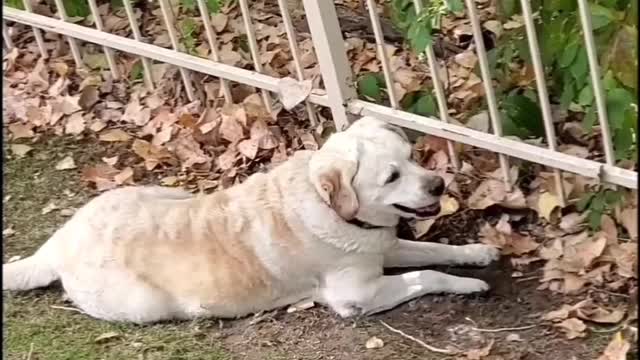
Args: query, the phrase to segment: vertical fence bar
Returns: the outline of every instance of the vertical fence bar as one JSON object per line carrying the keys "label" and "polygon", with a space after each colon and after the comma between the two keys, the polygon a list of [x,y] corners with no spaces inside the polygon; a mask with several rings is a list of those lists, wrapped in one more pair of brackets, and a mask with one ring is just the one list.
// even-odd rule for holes
{"label": "vertical fence bar", "polygon": [[[465,0],[466,5],[469,17],[471,22],[474,41],[476,46],[476,52],[478,59],[487,100],[493,131],[496,136],[503,136],[501,119],[492,83],[492,78],[490,73],[484,41],[482,35],[482,31],[474,0]],[[511,189],[511,181],[509,171],[509,165],[507,157],[503,154],[499,154],[499,160],[505,185],[509,192]]]}
{"label": "vertical fence bar", "polygon": [[[171,13],[170,5],[167,0],[159,0],[161,10],[163,17],[173,49],[177,52],[181,51],[180,50],[180,46],[174,25],[174,21],[173,17]],[[187,97],[190,101],[194,101],[195,97],[192,86],[189,71],[182,67],[178,67],[184,84]]]}
{"label": "vertical fence bar", "polygon": [[[534,23],[530,0],[521,0],[521,4],[530,51],[535,75],[539,101],[541,105],[546,136],[549,150],[557,151],[556,140],[556,136],[546,83],[543,64],[542,64],[539,46]],[[566,206],[566,196],[562,176],[562,174],[559,169],[554,169],[554,174],[556,191],[562,206]]]}
{"label": "vertical fence bar", "polygon": [[[213,31],[210,15],[208,8],[204,0],[197,0],[198,5],[205,30],[211,52],[210,55],[211,60],[215,62],[219,62],[219,58],[216,39],[216,35]],[[231,93],[228,82],[225,79],[219,78],[221,86],[221,91],[227,103],[232,103],[232,98]]]}
{"label": "vertical fence bar", "polygon": [[[112,75],[115,80],[119,79],[120,75],[114,55],[114,52],[111,48],[104,46],[103,49],[109,67],[111,71]],[[104,28],[103,24],[96,1],[97,0],[88,0],[89,6],[96,25],[96,29],[100,31],[104,31]],[[25,0],[26,3],[30,0]]]}
{"label": "vertical fence bar", "polygon": [[391,106],[395,109],[399,109],[399,99],[398,99],[395,91],[393,78],[391,72],[389,61],[385,48],[384,36],[382,32],[379,16],[377,10],[375,0],[366,0],[366,2],[373,30],[378,56],[381,63],[388,93]]}
{"label": "vertical fence bar", "polygon": [[[439,66],[431,43],[426,47],[425,51],[430,70],[430,74],[432,79],[440,115],[441,121],[445,122],[449,122],[447,101],[443,86],[438,73]],[[457,170],[461,167],[453,144],[451,141],[447,140],[447,146],[449,154],[453,167]],[[416,13],[419,16],[423,9],[423,5],[421,0],[414,0],[413,2]]]}
{"label": "vertical fence bar", "polygon": [[3,42],[4,46],[7,50],[11,50],[14,46],[13,42],[11,38],[5,21],[4,20],[2,26]]}
{"label": "vertical fence bar", "polygon": [[[258,52],[258,46],[252,22],[249,8],[247,0],[239,0],[240,7],[244,23],[246,33],[251,56],[253,60],[255,70],[259,73],[263,73],[263,69]],[[263,89],[261,92],[265,106],[265,107],[269,113],[272,113],[272,100],[269,92]]]}
{"label": "vertical fence bar", "polygon": [[[128,19],[132,32],[134,39],[139,42],[143,42],[142,34],[141,33],[136,19],[134,10],[131,4],[130,0],[122,0]],[[143,77],[146,85],[149,90],[153,90],[154,86],[150,59],[141,56],[139,58],[142,64],[143,70]]]}
{"label": "vertical fence bar", "polygon": [[[81,55],[78,43],[76,39],[71,37],[67,37],[67,40],[70,46],[71,52],[75,63],[78,68],[83,68],[84,66]],[[54,0],[61,20],[67,22],[69,17],[68,16],[62,0]]]}
{"label": "vertical fence bar", "polygon": [[589,5],[586,0],[578,0],[578,4],[587,54],[589,64],[591,80],[594,93],[603,143],[606,162],[609,165],[615,165],[615,156],[612,143],[612,138],[609,125],[606,104],[606,100],[600,76],[600,72],[595,43],[593,35],[593,28],[591,20],[591,15]]}
{"label": "vertical fence bar", "polygon": [[[278,0],[278,2],[289,44],[298,80],[303,82],[304,78],[304,74],[299,54],[299,50],[297,43],[296,33],[290,16],[286,0]],[[315,127],[318,123],[315,108],[309,101],[305,101],[307,111],[311,125]]]}
{"label": "vertical fence bar", "polygon": [[[48,53],[47,53],[42,32],[41,30],[35,27],[31,27],[34,34],[34,38],[36,39],[36,42],[42,57],[45,59],[48,58]],[[33,13],[33,8],[30,0],[23,0],[23,4],[26,12]]]}
{"label": "vertical fence bar", "polygon": [[329,105],[337,131],[345,130],[350,123],[346,107],[350,100],[357,98],[357,94],[354,87],[353,75],[347,58],[346,51],[334,3],[330,1],[308,0],[303,0],[307,20],[326,91]]}

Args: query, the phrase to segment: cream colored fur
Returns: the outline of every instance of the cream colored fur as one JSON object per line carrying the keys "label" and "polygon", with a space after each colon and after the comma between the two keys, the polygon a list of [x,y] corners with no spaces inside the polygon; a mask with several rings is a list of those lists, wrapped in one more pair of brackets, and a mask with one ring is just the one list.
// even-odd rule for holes
{"label": "cream colored fur", "polygon": [[[437,177],[411,161],[411,147],[401,131],[372,118],[362,118],[344,132],[333,135],[318,152],[301,151],[266,174],[254,174],[241,184],[209,195],[192,195],[182,190],[158,187],[128,187],[106,192],[85,205],[32,256],[3,266],[3,290],[29,290],[60,279],[70,299],[86,313],[100,319],[141,323],[172,319],[190,319],[198,317],[236,317],[309,299],[325,304],[342,316],[368,314],[387,309],[424,294],[441,292],[468,293],[487,290],[489,286],[481,280],[457,277],[433,271],[416,271],[396,276],[383,276],[383,267],[399,267],[441,264],[487,264],[498,257],[497,249],[484,245],[453,246],[397,240],[394,227],[401,216],[413,216],[396,208],[392,203],[414,209],[436,204],[440,197],[429,192]],[[365,229],[346,222],[354,218],[383,228]],[[386,184],[394,170],[399,174],[397,180]]]}

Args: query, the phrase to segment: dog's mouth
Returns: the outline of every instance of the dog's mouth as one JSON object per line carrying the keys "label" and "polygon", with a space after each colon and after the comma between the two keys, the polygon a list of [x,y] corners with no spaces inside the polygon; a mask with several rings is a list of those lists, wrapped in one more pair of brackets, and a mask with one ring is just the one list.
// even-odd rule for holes
{"label": "dog's mouth", "polygon": [[426,218],[438,215],[440,211],[440,203],[436,201],[436,203],[426,206],[418,208],[412,208],[397,204],[393,204],[394,207],[399,210],[406,213],[411,214],[418,218]]}

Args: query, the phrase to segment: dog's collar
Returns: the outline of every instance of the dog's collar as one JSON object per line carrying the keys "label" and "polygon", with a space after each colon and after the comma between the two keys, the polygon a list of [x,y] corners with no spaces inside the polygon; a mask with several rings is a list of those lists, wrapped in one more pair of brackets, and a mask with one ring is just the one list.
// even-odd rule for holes
{"label": "dog's collar", "polygon": [[359,219],[355,218],[351,219],[346,222],[350,224],[366,230],[373,229],[378,229],[385,228],[385,226],[374,225],[363,221]]}

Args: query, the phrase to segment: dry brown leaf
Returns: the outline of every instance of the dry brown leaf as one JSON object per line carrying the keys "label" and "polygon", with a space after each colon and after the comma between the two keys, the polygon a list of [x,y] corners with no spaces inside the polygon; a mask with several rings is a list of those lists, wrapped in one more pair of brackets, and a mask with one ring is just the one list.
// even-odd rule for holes
{"label": "dry brown leaf", "polygon": [[556,195],[546,192],[541,194],[538,200],[538,210],[540,215],[549,222],[554,222],[557,217],[557,211],[555,211],[560,209],[561,205],[560,199]]}
{"label": "dry brown leaf", "polygon": [[637,241],[638,239],[638,212],[637,205],[632,207],[628,207],[622,210],[618,220],[620,221],[623,226],[627,231],[629,235],[632,240]]}
{"label": "dry brown leaf", "polygon": [[228,146],[224,153],[217,157],[216,162],[217,166],[222,170],[227,170],[232,168],[235,164],[238,158],[238,152],[235,146]]}
{"label": "dry brown leaf", "polygon": [[8,126],[9,131],[11,132],[12,136],[13,139],[28,138],[32,138],[35,134],[33,130],[33,125],[30,124],[14,123]]}
{"label": "dry brown leaf", "polygon": [[34,149],[30,146],[25,144],[12,144],[11,143],[10,148],[13,154],[17,156],[18,158],[22,158],[31,151]]}
{"label": "dry brown leaf", "polygon": [[103,191],[112,189],[116,187],[117,185],[113,179],[114,176],[120,173],[120,171],[106,164],[99,164],[95,166],[83,169],[82,174],[82,180],[87,182],[94,183],[98,191]]}
{"label": "dry brown leaf", "polygon": [[433,218],[425,220],[420,220],[416,221],[414,231],[416,238],[419,238],[426,234],[430,228],[435,222],[439,218],[443,216],[450,215],[458,211],[459,207],[459,203],[456,199],[452,197],[447,195],[443,195],[440,199],[440,204],[441,206],[439,214]]}
{"label": "dry brown leaf", "polygon": [[103,132],[99,135],[99,139],[100,141],[109,142],[122,142],[130,140],[132,137],[124,131],[120,129],[110,129]]}
{"label": "dry brown leaf", "polygon": [[560,328],[566,335],[568,339],[573,339],[579,337],[586,337],[585,329],[586,331],[586,326],[583,321],[576,318],[569,318],[559,323],[554,325],[555,326]]}
{"label": "dry brown leaf", "polygon": [[500,205],[504,207],[515,209],[521,209],[526,208],[526,201],[524,195],[521,190],[517,188],[513,188],[511,192],[507,192],[503,181],[492,179],[488,179],[483,181],[468,199],[468,204],[471,209],[485,209],[493,205]]}
{"label": "dry brown leaf", "polygon": [[246,157],[253,160],[256,156],[258,151],[259,146],[259,142],[257,140],[253,139],[246,139],[237,144],[237,148],[240,153]]}
{"label": "dry brown leaf", "polygon": [[236,143],[243,139],[244,139],[244,135],[242,125],[234,117],[227,115],[223,113],[222,118],[221,124],[219,130],[222,137],[226,140],[232,143]]}
{"label": "dry brown leaf", "polygon": [[484,347],[479,349],[473,349],[465,352],[465,354],[468,360],[480,360],[485,357],[489,355],[493,346],[495,340],[491,339],[488,344]]}
{"label": "dry brown leaf", "polygon": [[151,144],[144,140],[136,139],[132,144],[132,150],[145,161],[145,168],[148,170],[153,170],[157,165],[165,163],[171,164],[174,163],[174,159],[170,152],[166,149],[162,147]]}
{"label": "dry brown leaf", "polygon": [[61,107],[62,105],[61,109],[64,115],[70,115],[78,111],[82,111],[82,107],[79,105],[80,95],[75,96],[71,96],[67,95],[62,99]]}
{"label": "dry brown leaf", "polygon": [[134,173],[133,168],[129,167],[124,168],[121,172],[114,176],[113,181],[118,185],[129,184],[133,184],[133,177]]}
{"label": "dry brown leaf", "polygon": [[384,342],[380,338],[373,336],[366,341],[365,346],[368,349],[374,349],[381,348],[384,346]]}
{"label": "dry brown leaf", "polygon": [[119,158],[120,157],[116,155],[116,156],[111,157],[107,158],[108,157],[103,157],[102,160],[103,161],[107,164],[111,166],[115,166],[117,163]]}
{"label": "dry brown leaf", "polygon": [[618,308],[611,310],[605,309],[601,307],[594,304],[586,304],[588,305],[576,309],[576,314],[580,319],[594,322],[604,324],[615,324],[620,322],[624,317],[626,312],[623,308]]}
{"label": "dry brown leaf", "polygon": [[562,218],[559,224],[559,228],[568,233],[575,233],[579,231],[583,230],[586,225],[585,222],[587,215],[586,213],[581,214],[579,213],[571,213],[562,217]]}
{"label": "dry brown leaf", "polygon": [[621,330],[615,334],[610,342],[605,349],[603,353],[597,360],[627,360],[627,354],[631,347],[631,344],[625,339],[624,339]]}
{"label": "dry brown leaf", "polygon": [[637,243],[624,243],[622,244],[618,244],[610,245],[607,250],[610,253],[616,264],[616,272],[617,274],[626,278],[637,278],[638,266],[638,250]]}
{"label": "dry brown leaf", "polygon": [[305,100],[309,95],[312,89],[312,80],[308,79],[301,82],[291,77],[287,77],[279,80],[278,83],[278,87],[280,100],[286,110],[290,110]]}
{"label": "dry brown leaf", "polygon": [[618,233],[617,228],[615,223],[611,217],[605,214],[601,215],[601,230],[605,235],[607,239],[607,244],[618,244]]}
{"label": "dry brown leaf", "polygon": [[181,163],[181,167],[183,170],[191,167],[196,164],[202,164],[207,163],[210,159],[202,150],[199,143],[190,135],[180,136],[168,144],[167,145],[168,150],[172,152],[177,156]]}
{"label": "dry brown leaf", "polygon": [[563,255],[563,244],[561,239],[554,239],[550,246],[546,246],[540,247],[539,256],[543,259],[547,260],[556,259]]}
{"label": "dry brown leaf", "polygon": [[594,237],[583,240],[575,244],[569,244],[565,246],[563,256],[560,265],[562,270],[577,273],[586,269],[592,264],[595,259],[602,255],[606,245],[606,236],[600,233],[595,235]]}
{"label": "dry brown leaf", "polygon": [[81,108],[85,110],[89,110],[93,105],[99,101],[99,92],[96,86],[85,86],[82,90],[78,103]]}
{"label": "dry brown leaf", "polygon": [[71,156],[67,156],[61,160],[57,163],[56,162],[55,169],[58,170],[66,170],[75,169],[76,165],[74,160]]}
{"label": "dry brown leaf", "polygon": [[65,134],[79,135],[85,130],[86,124],[85,120],[81,112],[76,112],[70,116],[65,125]]}

